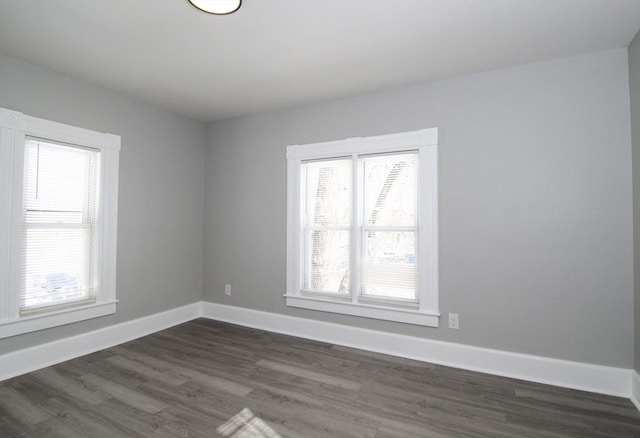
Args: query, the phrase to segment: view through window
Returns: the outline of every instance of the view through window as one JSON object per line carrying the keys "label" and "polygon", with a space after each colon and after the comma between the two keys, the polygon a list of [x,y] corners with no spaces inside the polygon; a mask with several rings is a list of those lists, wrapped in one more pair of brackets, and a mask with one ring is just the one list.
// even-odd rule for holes
{"label": "view through window", "polygon": [[373,137],[361,137],[329,142],[289,146],[287,150],[288,172],[287,303],[291,306],[433,326],[438,325],[438,286],[437,185],[437,128]]}
{"label": "view through window", "polygon": [[359,293],[363,296],[402,300],[417,301],[418,278],[416,233],[417,229],[418,175],[418,153],[405,153],[361,156],[357,158],[356,203],[359,217],[353,218],[353,207],[354,180],[352,174],[353,164],[351,158],[321,161],[312,161],[303,163],[305,223],[305,289],[315,292],[325,292],[346,295],[350,294],[350,270],[352,224],[355,219],[361,234],[358,258],[360,262]]}

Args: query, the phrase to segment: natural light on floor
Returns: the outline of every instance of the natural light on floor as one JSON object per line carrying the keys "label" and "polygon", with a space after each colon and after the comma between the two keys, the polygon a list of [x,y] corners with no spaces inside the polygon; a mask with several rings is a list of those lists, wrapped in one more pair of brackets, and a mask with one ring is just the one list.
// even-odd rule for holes
{"label": "natural light on floor", "polygon": [[244,409],[218,428],[217,432],[221,434],[225,437],[234,438],[281,438],[279,434],[272,429],[262,420],[258,417],[254,415],[252,411],[245,407]]}

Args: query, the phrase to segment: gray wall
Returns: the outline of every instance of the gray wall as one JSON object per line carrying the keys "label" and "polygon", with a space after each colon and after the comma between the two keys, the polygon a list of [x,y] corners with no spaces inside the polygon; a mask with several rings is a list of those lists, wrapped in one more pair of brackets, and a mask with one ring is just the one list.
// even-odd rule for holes
{"label": "gray wall", "polygon": [[[122,135],[119,211],[118,268],[118,311],[116,315],[1,340],[0,354],[166,310],[200,300],[202,296],[209,301],[390,332],[626,368],[633,367],[633,304],[632,185],[629,103],[629,70],[635,79],[631,84],[634,108],[638,108],[637,56],[638,36],[628,51],[634,66],[628,70],[626,49],[462,77],[311,106],[208,124],[206,133],[203,125],[127,97],[12,58],[0,56],[0,105],[36,116]],[[440,129],[440,219],[441,311],[460,313],[461,330],[429,328],[288,308],[284,304],[285,271],[286,145],[396,132],[436,126]],[[232,296],[224,296],[224,283],[232,283]],[[634,149],[638,152],[638,134],[634,133]],[[204,249],[202,241],[204,200]],[[640,336],[636,322],[636,342]]]}
{"label": "gray wall", "polygon": [[120,159],[117,278],[117,297],[119,301],[115,315],[5,339],[0,342],[0,354],[167,310],[202,300],[202,212],[203,206],[205,129],[204,125],[124,96],[9,57],[0,56],[0,105],[31,115],[95,130],[122,135],[122,148]]}
{"label": "gray wall", "polygon": [[[619,50],[484,73],[298,108],[208,124],[205,169],[204,299],[213,302],[397,333],[564,359],[628,368],[633,367],[633,292],[632,187],[627,50]],[[461,328],[457,331],[442,327],[437,329],[289,308],[284,304],[285,278],[286,145],[390,133],[438,126],[440,133],[440,236],[441,312],[459,312]],[[224,296],[224,283],[232,283],[232,296]]]}
{"label": "gray wall", "polygon": [[628,49],[629,61],[630,92],[631,106],[631,118],[633,157],[633,204],[634,208],[633,212],[634,224],[634,266],[635,280],[634,284],[635,294],[635,370],[640,374],[640,32],[638,32]]}

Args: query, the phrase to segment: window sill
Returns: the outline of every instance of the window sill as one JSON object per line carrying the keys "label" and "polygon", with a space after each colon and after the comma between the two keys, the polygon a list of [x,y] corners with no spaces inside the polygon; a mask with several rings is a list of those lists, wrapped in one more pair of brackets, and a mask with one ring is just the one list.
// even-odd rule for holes
{"label": "window sill", "polygon": [[324,298],[300,296],[296,295],[285,295],[287,306],[334,313],[350,315],[397,322],[416,325],[435,327],[439,327],[439,314],[432,312],[423,312],[401,309],[397,309],[369,304],[355,303],[330,300]]}
{"label": "window sill", "polygon": [[103,303],[92,304],[80,307],[71,308],[48,313],[18,318],[0,323],[0,339],[63,325],[90,319],[116,313],[117,300]]}

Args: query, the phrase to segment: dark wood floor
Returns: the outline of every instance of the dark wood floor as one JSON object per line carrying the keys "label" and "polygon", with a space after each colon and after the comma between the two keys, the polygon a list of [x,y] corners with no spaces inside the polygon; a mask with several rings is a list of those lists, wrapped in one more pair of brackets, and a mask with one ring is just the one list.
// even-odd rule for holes
{"label": "dark wood floor", "polygon": [[125,344],[0,383],[0,437],[234,437],[426,437],[441,438],[494,437],[589,437],[640,438],[640,414],[629,400],[554,387],[476,373],[199,319]]}

